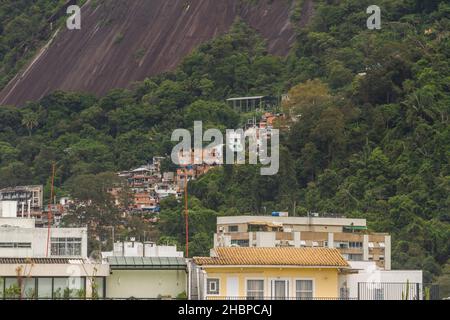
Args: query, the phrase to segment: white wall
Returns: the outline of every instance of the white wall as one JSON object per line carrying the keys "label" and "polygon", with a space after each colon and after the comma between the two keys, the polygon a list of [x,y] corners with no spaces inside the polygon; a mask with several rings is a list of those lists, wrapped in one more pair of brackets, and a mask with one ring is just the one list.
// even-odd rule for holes
{"label": "white wall", "polygon": [[139,242],[115,242],[114,245],[114,251],[113,256],[140,257],[183,257],[183,252],[177,250],[177,246],[159,246],[153,243],[145,243],[145,253],[143,243]]}
{"label": "white wall", "polygon": [[[9,243],[31,243],[31,248],[0,248],[0,257],[46,257],[48,232],[47,228],[34,228],[12,227],[1,227],[5,221],[3,218],[0,222],[0,242]],[[81,257],[86,258],[88,254],[87,251],[87,228],[50,228],[50,238],[54,237],[65,238],[82,238],[81,251]],[[32,219],[22,219],[26,225]],[[51,245],[49,243],[49,254]]]}
{"label": "white wall", "polygon": [[[378,283],[405,283],[409,282],[410,284],[417,283],[422,284],[423,275],[421,270],[379,270],[374,262],[349,262],[353,270],[354,269],[360,269],[358,273],[355,274],[341,275],[339,284],[340,288],[346,286],[349,290],[349,297],[355,300],[358,296],[358,283],[371,283],[370,287],[376,288]],[[394,284],[389,291],[388,285],[384,285],[384,300],[392,300],[399,299],[399,292],[394,290]],[[410,292],[415,293],[414,287],[410,286]],[[378,288],[382,288],[381,284]],[[423,294],[420,291],[420,296]],[[412,293],[409,297],[412,298]]]}
{"label": "white wall", "polygon": [[18,202],[16,201],[0,201],[0,217],[7,218],[13,218],[17,217],[17,210]]}
{"label": "white wall", "polygon": [[276,233],[274,232],[256,232],[256,246],[259,247],[275,247]]}
{"label": "white wall", "polygon": [[33,218],[4,218],[0,217],[0,228],[3,227],[9,227],[28,228],[34,228],[35,224],[35,219]]}
{"label": "white wall", "polygon": [[187,293],[187,274],[185,270],[113,270],[111,275],[106,279],[106,298],[128,298],[132,297],[137,298],[158,298],[159,295],[164,296],[169,296],[173,298],[177,297],[180,293],[185,292]]}

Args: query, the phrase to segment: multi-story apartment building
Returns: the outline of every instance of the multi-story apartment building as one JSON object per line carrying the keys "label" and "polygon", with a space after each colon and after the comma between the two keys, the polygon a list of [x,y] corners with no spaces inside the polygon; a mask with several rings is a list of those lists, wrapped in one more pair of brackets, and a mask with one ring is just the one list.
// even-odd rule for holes
{"label": "multi-story apartment building", "polygon": [[43,207],[43,185],[30,185],[28,186],[19,186],[1,189],[0,192],[0,201],[17,201],[17,214],[18,216],[29,213],[34,216],[41,214]]}
{"label": "multi-story apartment building", "polygon": [[47,250],[48,228],[35,228],[35,219],[21,218],[0,218],[0,257],[13,258],[43,258],[47,257],[58,258],[85,258],[88,256],[87,249],[87,228],[50,228],[50,234],[48,248],[48,253]]}
{"label": "multi-story apartment building", "polygon": [[233,246],[246,247],[320,247],[337,248],[347,261],[374,261],[380,269],[391,270],[391,236],[386,233],[374,233],[367,230],[366,219],[315,217],[291,217],[269,216],[228,216],[217,218],[217,232],[214,236],[214,247],[229,247]]}

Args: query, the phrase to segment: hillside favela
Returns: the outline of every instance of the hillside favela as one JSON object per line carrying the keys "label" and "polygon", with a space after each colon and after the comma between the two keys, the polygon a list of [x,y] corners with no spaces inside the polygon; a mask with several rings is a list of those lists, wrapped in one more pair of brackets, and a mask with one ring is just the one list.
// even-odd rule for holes
{"label": "hillside favela", "polygon": [[450,2],[443,0],[47,0],[1,0],[0,5],[0,303],[59,301],[87,304],[110,301],[174,302],[174,314],[213,317],[218,301],[228,301],[222,314],[271,316],[277,303],[298,308],[316,300],[345,304],[389,300],[450,300]]}

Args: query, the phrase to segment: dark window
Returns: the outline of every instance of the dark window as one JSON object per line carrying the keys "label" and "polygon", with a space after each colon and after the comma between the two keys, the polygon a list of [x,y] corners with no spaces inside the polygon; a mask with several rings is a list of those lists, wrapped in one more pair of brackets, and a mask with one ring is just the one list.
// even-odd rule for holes
{"label": "dark window", "polygon": [[353,261],[362,261],[363,259],[363,255],[361,254],[349,254],[348,256],[348,260]]}
{"label": "dark window", "polygon": [[231,225],[229,226],[228,227],[228,232],[238,232],[238,230],[239,230],[237,225]]}
{"label": "dark window", "polygon": [[219,283],[219,279],[207,279],[207,294],[218,295],[220,291]]}
{"label": "dark window", "polygon": [[311,280],[296,280],[296,298],[300,300],[305,300],[312,299],[313,297],[313,281]]}
{"label": "dark window", "polygon": [[51,238],[51,255],[54,256],[81,256],[81,251],[82,239],[80,238]]}
{"label": "dark window", "polygon": [[3,242],[1,243],[0,244],[0,248],[31,248],[31,243],[25,243],[7,242]]}
{"label": "dark window", "polygon": [[363,243],[361,242],[349,242],[349,248],[361,248],[363,247]]}
{"label": "dark window", "polygon": [[243,247],[248,247],[249,245],[249,240],[244,240],[238,239],[240,240],[231,240],[231,244],[236,246]]}
{"label": "dark window", "polygon": [[262,300],[264,297],[264,280],[247,280],[247,299],[250,300]]}

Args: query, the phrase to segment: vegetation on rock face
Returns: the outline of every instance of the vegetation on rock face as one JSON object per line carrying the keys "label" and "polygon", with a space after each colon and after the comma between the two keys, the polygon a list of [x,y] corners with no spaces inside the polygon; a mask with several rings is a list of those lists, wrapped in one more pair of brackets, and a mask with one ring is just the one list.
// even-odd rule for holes
{"label": "vegetation on rock face", "polygon": [[0,7],[0,89],[4,87],[7,83],[24,65],[34,54],[39,47],[50,35],[52,31],[50,27],[50,23],[48,19],[60,9],[67,1],[63,0],[36,0],[32,1],[26,0],[2,0]]}
{"label": "vegetation on rock face", "polygon": [[[334,3],[318,1],[314,18],[309,26],[298,31],[297,45],[286,60],[268,55],[262,40],[239,20],[230,33],[203,45],[190,55],[175,72],[148,79],[129,90],[115,89],[100,100],[85,94],[58,92],[20,109],[4,106],[0,108],[0,186],[43,182],[48,188],[51,163],[57,162],[57,194],[70,191],[71,183],[108,172],[125,169],[148,162],[152,156],[169,154],[173,145],[169,139],[174,128],[191,128],[194,120],[203,120],[205,127],[234,128],[243,120],[223,103],[225,97],[252,94],[277,94],[289,91],[291,99],[283,111],[299,120],[291,123],[291,130],[281,135],[280,174],[270,177],[261,177],[257,166],[226,166],[216,169],[190,184],[191,255],[207,254],[212,242],[216,216],[247,213],[262,214],[277,210],[288,210],[293,215],[305,215],[308,211],[341,213],[351,217],[367,218],[371,230],[389,232],[393,237],[393,268],[424,269],[425,282],[435,280],[448,289],[450,181],[449,167],[450,133],[449,119],[450,97],[449,44],[450,6],[443,1],[379,1],[382,12],[382,29],[372,31],[365,28],[367,1],[347,0]],[[162,243],[184,244],[182,204],[169,198],[162,203],[161,223],[147,230]],[[108,199],[98,197],[101,209],[109,208]],[[121,224],[120,219],[108,219],[108,223]],[[85,195],[73,193],[82,200]],[[102,195],[102,188],[93,191]],[[137,228],[127,232],[139,232]]]}

